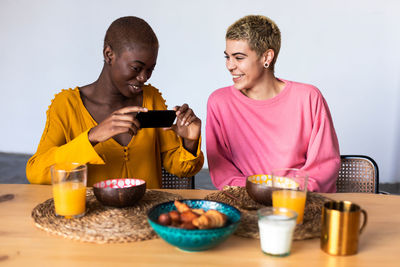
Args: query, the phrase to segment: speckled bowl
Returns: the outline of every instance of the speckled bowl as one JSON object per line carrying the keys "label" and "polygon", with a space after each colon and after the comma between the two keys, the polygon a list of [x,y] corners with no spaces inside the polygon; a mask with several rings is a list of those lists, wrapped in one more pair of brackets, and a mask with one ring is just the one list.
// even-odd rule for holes
{"label": "speckled bowl", "polygon": [[206,211],[210,209],[215,209],[227,215],[228,219],[227,223],[224,227],[211,229],[201,229],[190,230],[169,226],[162,225],[157,222],[159,215],[176,209],[173,201],[162,203],[153,207],[148,213],[148,221],[156,233],[163,239],[170,244],[177,247],[182,250],[189,251],[202,251],[210,249],[218,245],[229,237],[237,228],[240,222],[241,214],[239,210],[227,204],[220,202],[195,199],[181,200],[191,208],[198,209],[203,209]]}
{"label": "speckled bowl", "polygon": [[112,179],[104,181],[99,182],[93,185],[93,191],[98,201],[107,206],[122,207],[132,206],[140,200],[144,196],[146,189],[146,181],[139,179],[126,178],[124,179]]}

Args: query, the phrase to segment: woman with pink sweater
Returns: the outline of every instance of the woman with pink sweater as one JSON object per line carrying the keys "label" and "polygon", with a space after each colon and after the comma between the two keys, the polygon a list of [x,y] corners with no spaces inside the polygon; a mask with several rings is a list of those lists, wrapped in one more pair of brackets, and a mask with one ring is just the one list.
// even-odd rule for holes
{"label": "woman with pink sweater", "polygon": [[237,186],[245,186],[247,176],[258,174],[268,174],[275,168],[297,168],[307,171],[309,175],[308,190],[319,192],[335,192],[340,162],[339,145],[328,106],[320,91],[314,86],[274,77],[274,67],[281,45],[280,31],[276,24],[267,17],[250,15],[240,19],[228,28],[226,35],[226,66],[233,79],[233,85],[216,90],[209,98],[207,108],[206,137],[208,163],[212,181],[219,190],[226,185]]}

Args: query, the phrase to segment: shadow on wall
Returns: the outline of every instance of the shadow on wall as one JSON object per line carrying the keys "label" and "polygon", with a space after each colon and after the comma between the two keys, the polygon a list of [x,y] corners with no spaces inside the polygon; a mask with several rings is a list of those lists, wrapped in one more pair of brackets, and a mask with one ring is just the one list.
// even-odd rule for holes
{"label": "shadow on wall", "polygon": [[[400,105],[398,105],[397,108],[398,112],[397,113],[397,122],[395,136],[396,138],[394,142],[395,144],[395,148],[393,158],[392,166],[394,166],[393,171],[390,175],[395,179],[391,180],[396,183],[400,183]],[[399,88],[398,88],[397,92],[400,92],[400,88]],[[400,98],[400,93],[398,93],[398,97]],[[400,87],[400,80],[399,82],[399,87]]]}

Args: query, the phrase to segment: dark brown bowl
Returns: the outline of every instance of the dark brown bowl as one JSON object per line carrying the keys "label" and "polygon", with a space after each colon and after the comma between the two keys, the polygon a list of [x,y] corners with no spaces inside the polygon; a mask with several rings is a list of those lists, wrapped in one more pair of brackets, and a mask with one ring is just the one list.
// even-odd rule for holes
{"label": "dark brown bowl", "polygon": [[273,186],[272,180],[272,176],[268,174],[258,174],[247,177],[246,184],[246,190],[249,196],[255,201],[261,204],[268,206],[272,206],[272,194],[274,190],[278,190],[284,188],[297,188],[298,184],[289,178],[285,177],[275,177],[275,186]]}
{"label": "dark brown bowl", "polygon": [[264,174],[266,175],[258,174],[260,175],[254,175],[247,177],[246,184],[246,190],[249,196],[255,201],[259,203],[267,206],[271,206],[272,204],[272,193],[273,189],[272,184],[271,177],[272,176]]}
{"label": "dark brown bowl", "polygon": [[98,201],[107,206],[122,207],[132,206],[140,200],[144,196],[146,189],[146,181],[139,179],[135,179],[128,178],[124,179],[113,179],[99,182],[93,185],[93,190],[96,197]]}

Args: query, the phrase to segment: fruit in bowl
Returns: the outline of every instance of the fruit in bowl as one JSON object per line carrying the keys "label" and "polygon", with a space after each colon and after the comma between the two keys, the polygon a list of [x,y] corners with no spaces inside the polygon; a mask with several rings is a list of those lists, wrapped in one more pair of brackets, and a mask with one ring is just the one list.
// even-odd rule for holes
{"label": "fruit in bowl", "polygon": [[112,179],[99,182],[93,185],[93,191],[98,201],[107,206],[122,207],[132,206],[138,202],[144,195],[146,190],[146,182],[140,179],[127,178],[123,179]]}
{"label": "fruit in bowl", "polygon": [[[182,200],[179,204],[184,204],[188,209],[183,211],[175,205],[176,202],[172,201],[159,204],[150,209],[148,213],[148,221],[151,226],[158,235],[167,242],[174,246],[186,251],[203,251],[215,247],[228,238],[237,228],[240,222],[241,215],[239,210],[227,204],[220,202],[195,199],[189,200]],[[164,221],[166,214],[170,217]]]}
{"label": "fruit in bowl", "polygon": [[157,222],[160,224],[167,226],[173,226],[185,229],[193,230],[194,229],[210,229],[214,228],[223,227],[227,222],[227,217],[225,214],[214,209],[209,209],[207,212],[203,209],[192,209],[185,203],[175,200],[174,204],[177,210],[172,210],[167,213],[163,213],[159,215]]}

